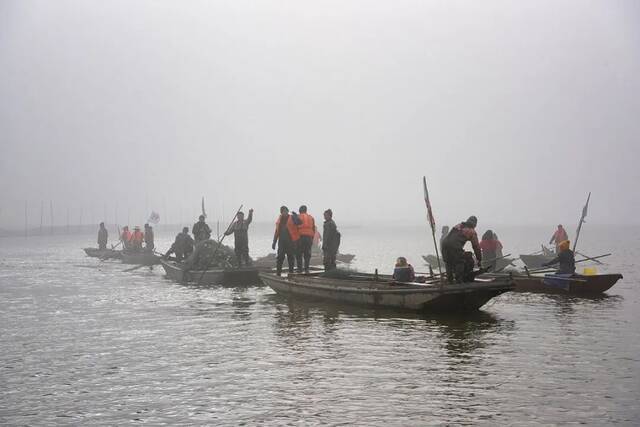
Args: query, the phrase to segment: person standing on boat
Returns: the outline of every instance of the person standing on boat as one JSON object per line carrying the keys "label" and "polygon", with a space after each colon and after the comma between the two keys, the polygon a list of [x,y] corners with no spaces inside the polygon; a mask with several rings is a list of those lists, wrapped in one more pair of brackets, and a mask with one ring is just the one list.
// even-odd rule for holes
{"label": "person standing on boat", "polygon": [[299,220],[296,216],[289,214],[289,209],[285,206],[281,206],[280,211],[280,215],[276,223],[275,231],[272,245],[272,249],[276,250],[276,243],[278,248],[277,252],[276,267],[277,275],[281,275],[285,255],[287,259],[289,272],[293,274],[295,261],[296,247],[300,236],[298,230]]}
{"label": "person standing on boat", "polygon": [[300,237],[297,249],[298,249],[296,255],[297,269],[300,274],[303,270],[303,260],[304,262],[304,272],[309,274],[309,267],[314,237],[316,233],[316,227],[314,218],[307,213],[307,205],[302,205],[299,209],[299,218],[301,223],[298,226],[298,230]]}
{"label": "person standing on boat", "polygon": [[130,249],[131,245],[131,242],[132,234],[129,230],[129,226],[124,226],[122,232],[120,236],[120,240],[122,241],[123,247],[125,250]]}
{"label": "person standing on boat", "polygon": [[477,225],[477,218],[471,215],[467,220],[453,227],[442,243],[442,250],[447,272],[447,276],[449,283],[463,283],[465,279],[465,260],[464,247],[467,242],[471,242],[476,258],[477,264],[480,268],[482,260],[482,254],[475,229]]}
{"label": "person standing on boat", "polygon": [[154,243],[154,234],[153,229],[149,224],[145,224],[144,227],[145,231],[144,232],[144,237],[145,247],[148,251],[153,252],[155,246]]}
{"label": "person standing on boat", "polygon": [[559,253],[555,258],[548,262],[541,265],[546,266],[550,266],[555,264],[559,264],[557,274],[575,274],[575,257],[574,253],[570,248],[570,240],[565,240],[560,242],[558,246]]}
{"label": "person standing on boat", "polygon": [[194,246],[194,242],[189,233],[189,227],[183,227],[182,232],[177,234],[174,242],[170,248],[165,254],[164,257],[167,258],[170,254],[174,253],[177,261],[179,262],[188,257],[192,254]]}
{"label": "person standing on boat", "polygon": [[136,226],[132,235],[130,241],[131,245],[131,249],[136,250],[141,250],[142,248],[142,244],[144,240],[144,233],[141,231],[139,226]]}
{"label": "person standing on boat", "polygon": [[551,238],[549,242],[549,244],[554,243],[556,248],[556,253],[559,253],[559,247],[560,243],[566,240],[568,240],[568,235],[566,231],[561,224],[559,224],[556,229]]}
{"label": "person standing on boat", "polygon": [[234,221],[224,234],[227,235],[234,234],[234,249],[239,269],[244,262],[246,266],[251,266],[251,259],[249,255],[248,238],[248,229],[253,217],[253,209],[249,209],[249,214],[247,219],[245,221],[243,212],[238,212],[236,221]]}
{"label": "person standing on boat", "polygon": [[333,213],[331,209],[327,209],[324,213],[323,238],[322,242],[323,260],[324,267],[326,271],[335,269],[337,268],[336,259],[339,249],[341,235],[337,229],[337,226],[333,219]]}
{"label": "person standing on boat", "polygon": [[207,223],[206,225],[204,214],[199,216],[199,221],[194,224],[192,230],[196,244],[201,241],[211,238],[211,230]]}
{"label": "person standing on boat", "polygon": [[99,225],[99,230],[98,235],[97,242],[99,246],[99,250],[106,250],[107,246],[108,238],[108,232],[103,221]]}
{"label": "person standing on boat", "polygon": [[483,234],[481,242],[479,243],[482,254],[483,264],[484,268],[490,267],[491,271],[495,270],[497,262],[497,258],[501,256],[502,252],[502,245],[495,234],[492,230],[488,230]]}

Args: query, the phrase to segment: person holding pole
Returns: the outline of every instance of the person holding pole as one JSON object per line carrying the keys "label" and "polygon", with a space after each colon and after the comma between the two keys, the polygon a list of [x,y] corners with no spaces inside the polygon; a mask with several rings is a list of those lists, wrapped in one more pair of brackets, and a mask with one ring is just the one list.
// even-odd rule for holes
{"label": "person holding pole", "polygon": [[224,234],[226,236],[234,234],[234,249],[238,264],[238,268],[242,268],[243,260],[246,266],[251,266],[251,259],[249,255],[248,238],[248,230],[253,218],[253,209],[249,209],[248,217],[245,220],[243,212],[238,212],[237,218],[227,230]]}

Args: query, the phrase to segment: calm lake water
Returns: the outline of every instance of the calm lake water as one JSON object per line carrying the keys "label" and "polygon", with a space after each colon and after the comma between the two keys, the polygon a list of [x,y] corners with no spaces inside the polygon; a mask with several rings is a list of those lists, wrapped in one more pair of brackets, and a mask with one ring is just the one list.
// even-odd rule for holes
{"label": "calm lake water", "polygon": [[[0,423],[10,425],[180,424],[237,425],[363,425],[496,424],[521,425],[566,423],[640,425],[640,297],[639,284],[640,228],[586,226],[580,240],[581,250],[591,255],[614,252],[598,270],[623,273],[624,279],[599,299],[508,293],[489,302],[479,313],[465,316],[435,316],[371,310],[331,304],[283,299],[268,288],[202,288],[171,283],[159,268],[124,272],[126,265],[86,258],[81,247],[94,246],[95,236],[60,236],[0,239]],[[419,255],[432,252],[426,228],[378,226],[374,227],[342,227],[343,251],[357,254],[356,269],[390,271],[395,257],[404,255],[420,270]],[[554,228],[497,228],[506,253],[528,253],[537,250]],[[271,227],[256,225],[250,237],[253,256],[269,253]],[[166,250],[174,232],[157,234],[157,246]]]}

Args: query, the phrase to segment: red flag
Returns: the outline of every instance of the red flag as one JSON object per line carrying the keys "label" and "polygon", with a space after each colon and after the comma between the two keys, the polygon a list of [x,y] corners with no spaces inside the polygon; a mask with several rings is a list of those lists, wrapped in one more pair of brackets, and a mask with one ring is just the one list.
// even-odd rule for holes
{"label": "red flag", "polygon": [[428,219],[431,227],[433,232],[435,232],[435,220],[433,215],[431,206],[429,198],[429,195],[426,182],[426,177],[423,177],[424,195],[425,202],[427,209]]}

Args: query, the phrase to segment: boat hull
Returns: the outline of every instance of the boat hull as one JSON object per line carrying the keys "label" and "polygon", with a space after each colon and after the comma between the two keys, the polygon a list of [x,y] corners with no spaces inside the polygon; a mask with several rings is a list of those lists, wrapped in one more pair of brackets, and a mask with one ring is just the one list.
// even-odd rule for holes
{"label": "boat hull", "polygon": [[400,309],[414,311],[441,312],[457,312],[476,311],[494,297],[512,289],[513,285],[506,279],[486,282],[455,285],[444,285],[441,289],[439,284],[392,284],[386,281],[380,282],[372,280],[351,280],[329,279],[314,275],[291,275],[285,278],[268,273],[261,273],[260,277],[265,284],[269,286],[276,292],[285,296],[327,300],[363,306]]}
{"label": "boat hull", "polygon": [[184,271],[181,266],[173,262],[161,260],[160,262],[166,273],[168,278],[179,283],[196,283],[200,285],[215,286],[213,285],[238,286],[253,286],[262,284],[258,275],[258,269],[254,268],[220,269],[211,269],[204,271]]}
{"label": "boat hull", "polygon": [[106,249],[102,250],[97,248],[85,248],[83,249],[87,256],[92,257],[103,259],[118,259],[122,258],[122,251],[111,249]]}
{"label": "boat hull", "polygon": [[575,275],[569,278],[555,275],[523,277],[514,278],[515,287],[515,291],[524,292],[545,293],[575,295],[593,295],[600,294],[606,291],[616,284],[623,276],[620,274],[604,274],[588,276]]}

